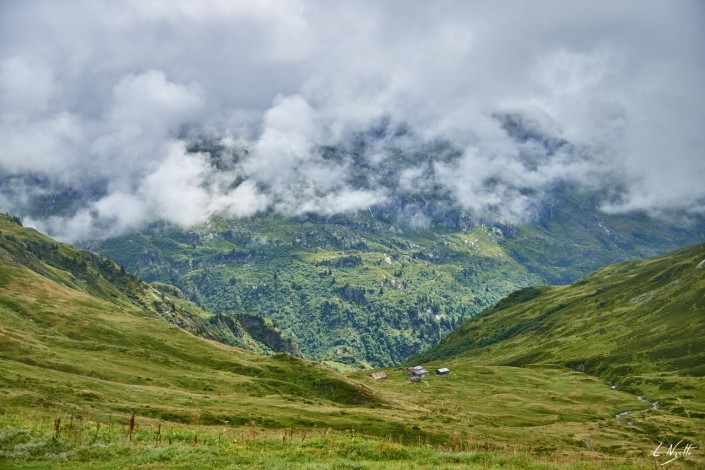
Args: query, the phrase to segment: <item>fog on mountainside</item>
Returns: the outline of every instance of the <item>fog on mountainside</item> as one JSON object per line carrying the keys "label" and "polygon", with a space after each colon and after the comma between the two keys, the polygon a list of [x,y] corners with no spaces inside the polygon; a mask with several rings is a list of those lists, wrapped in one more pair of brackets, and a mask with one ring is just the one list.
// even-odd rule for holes
{"label": "fog on mountainside", "polygon": [[539,2],[506,9],[489,2],[399,3],[358,2],[343,5],[317,1],[195,3],[186,0],[171,2],[51,2],[2,3],[0,32],[0,210],[20,214],[25,222],[68,241],[108,237],[138,230],[158,220],[189,227],[219,215],[237,218],[267,211],[287,215],[327,215],[391,208],[410,226],[425,226],[449,208],[467,213],[475,220],[515,223],[540,219],[543,201],[562,183],[600,192],[599,208],[606,213],[645,211],[655,216],[703,214],[705,164],[703,139],[705,62],[701,54],[703,6],[696,1],[574,5]]}

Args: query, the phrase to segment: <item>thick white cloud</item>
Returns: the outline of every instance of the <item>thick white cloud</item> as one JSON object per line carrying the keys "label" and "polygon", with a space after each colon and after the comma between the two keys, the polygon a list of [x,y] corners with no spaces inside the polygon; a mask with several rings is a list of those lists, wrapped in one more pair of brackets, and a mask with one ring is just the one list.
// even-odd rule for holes
{"label": "thick white cloud", "polygon": [[32,63],[25,57],[10,57],[4,59],[0,64],[0,104],[6,117],[20,118],[27,113],[42,111],[54,96],[56,89],[52,72],[49,68],[40,63]]}
{"label": "thick white cloud", "polygon": [[286,184],[291,179],[291,175],[296,173],[301,165],[313,158],[313,147],[317,130],[314,118],[314,111],[302,96],[292,96],[287,98],[277,98],[274,106],[264,115],[263,130],[255,146],[256,158],[249,160],[246,164],[246,169],[248,173],[258,180],[266,182],[276,187]]}
{"label": "thick white cloud", "polygon": [[[383,188],[360,189],[346,182],[352,163],[349,156],[333,161],[322,157],[320,147],[341,142],[383,120],[412,129],[415,140],[450,139],[463,154],[455,162],[433,162],[433,177],[417,162],[400,171],[400,189],[421,194],[440,183],[464,207],[479,212],[491,207],[509,218],[521,218],[531,202],[526,195],[564,178],[593,184],[610,177],[625,183],[622,200],[604,209],[612,211],[639,209],[664,211],[677,206],[703,210],[705,166],[705,59],[703,55],[705,6],[699,1],[558,2],[425,1],[347,2],[280,0],[258,1],[29,1],[0,3],[0,177],[31,173],[65,186],[83,188],[98,181],[105,190],[93,195],[74,217],[41,222],[71,238],[117,233],[160,219],[188,225],[220,212],[240,217],[270,208],[292,215],[312,211],[326,214],[367,208],[390,197]],[[249,154],[226,170],[218,170],[205,155],[187,155],[182,142],[199,133],[217,134],[231,140],[243,139]],[[512,141],[494,116],[501,112],[521,113],[526,125],[575,145],[581,158],[564,150],[548,155],[537,143]],[[0,197],[1,210],[18,212],[31,197],[32,188],[13,185],[13,191]],[[372,183],[388,162],[383,144],[365,156],[372,169]]]}

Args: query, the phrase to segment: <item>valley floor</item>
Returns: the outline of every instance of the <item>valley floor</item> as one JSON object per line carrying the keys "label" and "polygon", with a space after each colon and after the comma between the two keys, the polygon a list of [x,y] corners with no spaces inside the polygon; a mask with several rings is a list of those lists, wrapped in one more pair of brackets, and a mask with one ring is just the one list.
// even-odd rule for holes
{"label": "valley floor", "polygon": [[[222,420],[216,424],[180,423],[143,415],[155,404],[143,403],[150,396],[135,397],[136,423],[130,432],[130,415],[119,403],[82,401],[71,406],[38,402],[16,407],[5,399],[0,422],[0,468],[22,468],[269,468],[652,468],[670,459],[651,455],[658,445],[653,435],[675,425],[668,413],[648,408],[634,395],[613,389],[606,383],[581,373],[558,367],[517,368],[504,366],[476,366],[450,361],[450,376],[427,376],[417,383],[408,383],[406,369],[386,369],[387,380],[373,380],[367,371],[349,375],[371,389],[379,401],[378,405],[366,406],[296,403],[300,422],[290,420],[291,411],[276,397],[262,398],[263,419],[244,425]],[[239,404],[253,400],[228,393],[192,393],[196,402],[204,401],[212,409],[229,409],[233,417],[238,415]],[[679,468],[697,468],[704,463],[699,448],[678,459]],[[618,419],[618,413],[637,410]],[[169,408],[168,400],[160,405]]]}

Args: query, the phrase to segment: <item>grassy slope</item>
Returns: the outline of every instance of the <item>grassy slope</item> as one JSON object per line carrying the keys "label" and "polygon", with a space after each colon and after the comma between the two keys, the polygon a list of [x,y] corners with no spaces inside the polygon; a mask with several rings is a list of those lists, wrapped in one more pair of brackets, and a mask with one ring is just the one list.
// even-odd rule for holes
{"label": "grassy slope", "polygon": [[[227,322],[190,302],[177,287],[157,282],[147,284],[110,260],[100,255],[57,242],[34,230],[24,228],[9,215],[0,214],[0,251],[7,262],[25,266],[48,279],[116,305],[129,308],[135,307],[203,337],[259,352],[283,351],[300,355],[298,349],[287,339],[282,337],[275,325],[267,325],[260,321],[250,321],[249,317],[231,316]],[[247,323],[252,328],[246,328],[242,323]]]}
{"label": "grassy slope", "polygon": [[[47,446],[53,417],[79,417],[89,434],[100,421],[107,433],[113,420],[119,422],[117,433],[124,430],[125,418],[135,411],[143,428],[151,431],[143,439],[151,441],[159,421],[168,429],[214,442],[214,434],[225,431],[238,436],[247,428],[271,437],[263,428],[307,430],[313,436],[322,436],[323,429],[352,430],[386,439],[389,443],[441,445],[451,449],[491,450],[502,455],[518,450],[519,455],[559,453],[568,461],[636,458],[651,445],[648,437],[629,430],[611,417],[617,412],[639,405],[630,395],[610,391],[606,384],[567,370],[526,370],[511,368],[454,367],[455,373],[449,380],[431,379],[424,384],[407,384],[402,373],[390,371],[391,380],[380,385],[361,375],[362,386],[325,369],[290,356],[263,357],[196,337],[139,311],[122,309],[45,280],[26,268],[12,268],[10,280],[3,265],[0,359],[0,408],[5,415],[21,417],[24,428],[42,427]],[[61,449],[78,459],[85,453],[103,461],[105,451],[65,437]],[[16,443],[6,453],[22,461]],[[125,440],[112,438],[117,447],[125,446]],[[427,449],[429,461],[439,456]],[[43,462],[48,457],[28,455]],[[296,453],[281,459],[297,459]],[[358,443],[359,448],[377,445]]]}
{"label": "grassy slope", "polygon": [[679,437],[694,442],[705,442],[705,288],[705,243],[661,257],[614,265],[579,280],[570,286],[529,288],[513,294],[479,317],[468,322],[440,343],[414,360],[421,361],[453,360],[466,363],[532,367],[552,365],[567,366],[610,381],[617,388],[659,403],[658,410],[638,415],[635,425],[651,435],[660,426],[671,434],[669,439]]}
{"label": "grassy slope", "polygon": [[[503,465],[521,469],[548,460],[559,464],[592,463],[598,468],[610,463],[649,463],[643,456],[660,436],[670,435],[658,422],[648,431],[613,418],[616,413],[644,406],[631,394],[612,390],[605,382],[565,368],[524,368],[474,365],[464,360],[445,363],[454,369],[451,377],[431,377],[418,384],[406,383],[404,371],[388,370],[391,379],[377,383],[360,371],[349,379],[310,362],[284,355],[265,357],[194,336],[132,303],[110,302],[32,271],[2,250],[0,254],[0,463],[27,465],[65,462],[67,468],[102,465],[106,468],[179,465],[204,468],[235,462],[284,468],[289,465],[356,466],[371,468],[431,467],[450,468],[471,465]],[[127,437],[126,422],[132,411],[137,414],[139,426],[134,444]],[[64,430],[56,440],[52,438],[53,419],[61,416]],[[286,429],[293,430],[297,441],[276,443]],[[69,275],[56,269],[51,274],[59,279]]]}
{"label": "grassy slope", "polygon": [[582,278],[569,286],[528,288],[514,293],[457,330],[442,342],[423,354],[421,358],[440,358],[461,354],[479,361],[516,365],[547,362],[565,364],[583,364],[586,371],[602,374],[614,380],[631,372],[676,372],[690,376],[705,375],[705,338],[701,335],[705,328],[705,271],[701,263],[705,257],[705,243],[661,257],[617,264]]}
{"label": "grassy slope", "polygon": [[[335,404],[375,403],[376,399],[370,392],[324,369],[290,356],[260,356],[196,337],[133,306],[118,306],[50,281],[21,266],[10,266],[3,260],[0,271],[2,321],[0,339],[2,359],[3,402],[10,408],[37,405],[55,410],[90,409],[97,413],[136,411],[143,415],[178,421],[247,423],[264,421],[262,413],[266,407],[281,407],[281,411],[272,414],[273,423],[284,426],[299,421],[300,414],[290,403],[316,402],[324,409]],[[231,397],[225,401],[211,400],[216,397]]]}

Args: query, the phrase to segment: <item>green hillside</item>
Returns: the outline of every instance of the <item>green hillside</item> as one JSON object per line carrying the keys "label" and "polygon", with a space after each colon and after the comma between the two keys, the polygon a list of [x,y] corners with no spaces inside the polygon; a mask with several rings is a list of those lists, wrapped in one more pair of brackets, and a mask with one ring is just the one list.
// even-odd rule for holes
{"label": "green hillside", "polygon": [[[478,363],[463,357],[427,363],[428,368],[447,366],[453,371],[447,376],[432,376],[411,384],[402,368],[385,369],[389,379],[378,382],[362,371],[343,376],[322,366],[290,355],[262,356],[193,335],[135,301],[96,294],[111,288],[90,268],[79,276],[50,265],[44,258],[24,249],[33,238],[56,243],[7,219],[2,227],[3,247],[0,251],[0,467],[128,468],[209,468],[232,465],[279,468],[303,467],[312,468],[466,468],[470,466],[516,468],[601,468],[614,465],[644,467],[654,464],[648,453],[660,442],[695,433],[677,411],[666,407],[634,416],[635,425],[615,415],[645,406],[631,391],[612,389],[606,381],[554,364],[519,367]],[[61,255],[75,258],[79,251],[57,243]],[[697,456],[683,460],[698,463]],[[136,426],[129,425],[134,412]]]}
{"label": "green hillside", "polygon": [[471,364],[522,367],[564,366],[608,381],[616,389],[630,392],[652,402],[658,401],[659,414],[645,418],[638,425],[646,429],[665,419],[666,414],[674,417],[673,430],[683,437],[700,442],[705,440],[705,283],[705,243],[660,257],[614,265],[582,278],[571,285],[560,287],[531,287],[516,292],[461,327],[437,345],[411,360],[415,362],[453,360]]}
{"label": "green hillside", "polygon": [[172,227],[159,227],[103,242],[94,247],[145,279],[176,285],[194,302],[213,312],[243,311],[274,320],[308,357],[338,367],[389,366],[435,343],[464,321],[519,287],[538,283],[541,279],[508,256],[498,242],[500,237],[488,227],[480,226],[467,233],[444,230],[402,229],[390,222],[379,221],[370,215],[306,221],[273,216],[236,220],[215,219],[211,223],[189,230]]}
{"label": "green hillside", "polygon": [[215,316],[190,302],[178,288],[167,284],[156,282],[148,284],[126,271],[114,262],[100,255],[57,242],[34,230],[23,228],[18,219],[8,215],[0,214],[0,249],[5,259],[14,264],[19,264],[56,283],[108,302],[122,308],[138,308],[150,315],[158,317],[200,336],[259,352],[281,351],[301,355],[297,347],[287,338],[282,337],[280,330],[270,321],[244,314],[234,314],[225,319],[220,316]]}
{"label": "green hillside", "polygon": [[580,366],[587,372],[603,375],[615,379],[633,372],[676,372],[683,375],[696,377],[705,375],[705,276],[705,243],[661,257],[612,265],[585,277],[568,286],[546,287],[531,287],[515,292],[461,327],[417,359],[450,357],[461,354],[479,361],[520,366],[546,362]]}
{"label": "green hillside", "polygon": [[[191,230],[159,223],[139,232],[89,244],[91,248],[117,261],[131,272],[149,281],[159,281],[177,286],[194,302],[209,311],[230,315],[235,311],[273,320],[307,357],[343,369],[391,366],[432,346],[458,326],[517,289],[533,285],[568,283],[594,270],[616,262],[658,255],[705,239],[705,225],[702,221],[680,222],[655,220],[644,214],[605,215],[598,209],[603,200],[599,195],[565,184],[557,186],[536,209],[536,221],[526,224],[490,223],[443,205],[441,194],[430,195],[427,209],[422,197],[404,196],[394,206],[327,218],[312,215],[296,218],[267,214],[241,219],[216,218]],[[412,213],[423,219],[428,211],[428,224],[414,224]]]}
{"label": "green hillside", "polygon": [[565,184],[558,187],[544,202],[540,210],[543,215],[533,223],[523,224],[510,231],[500,242],[507,254],[536,274],[544,278],[545,283],[556,285],[571,283],[589,273],[615,263],[662,255],[705,240],[705,220],[676,213],[669,218],[652,218],[647,213],[608,214],[598,209],[605,202],[604,191],[596,192],[582,191]]}

